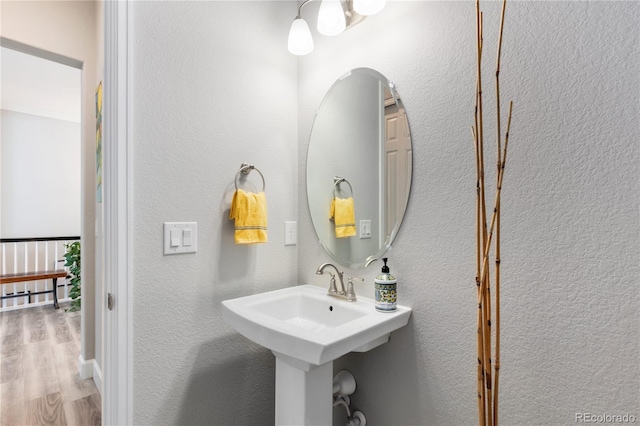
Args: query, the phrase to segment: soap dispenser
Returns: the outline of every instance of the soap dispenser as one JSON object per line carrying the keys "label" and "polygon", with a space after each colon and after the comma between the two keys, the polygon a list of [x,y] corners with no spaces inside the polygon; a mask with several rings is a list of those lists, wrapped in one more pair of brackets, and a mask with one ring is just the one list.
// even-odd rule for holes
{"label": "soap dispenser", "polygon": [[382,312],[389,312],[397,310],[397,281],[395,277],[390,274],[390,270],[387,264],[388,258],[383,258],[384,264],[380,275],[375,278],[375,309]]}

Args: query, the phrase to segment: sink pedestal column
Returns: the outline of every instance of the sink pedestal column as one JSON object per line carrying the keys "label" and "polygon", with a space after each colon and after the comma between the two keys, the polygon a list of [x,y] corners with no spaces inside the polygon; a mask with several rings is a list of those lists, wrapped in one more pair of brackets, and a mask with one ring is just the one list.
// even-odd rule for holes
{"label": "sink pedestal column", "polygon": [[[276,354],[275,426],[324,426],[332,424],[332,397],[333,361],[317,366],[292,359],[281,354]],[[297,368],[282,360],[281,357],[298,366]]]}

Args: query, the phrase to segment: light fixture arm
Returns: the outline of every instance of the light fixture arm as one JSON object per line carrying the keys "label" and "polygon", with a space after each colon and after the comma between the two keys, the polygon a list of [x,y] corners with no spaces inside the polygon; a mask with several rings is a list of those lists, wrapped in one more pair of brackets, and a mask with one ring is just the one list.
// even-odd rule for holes
{"label": "light fixture arm", "polygon": [[298,13],[296,19],[303,17],[301,16],[302,8],[306,5],[315,0],[305,0],[298,8]]}

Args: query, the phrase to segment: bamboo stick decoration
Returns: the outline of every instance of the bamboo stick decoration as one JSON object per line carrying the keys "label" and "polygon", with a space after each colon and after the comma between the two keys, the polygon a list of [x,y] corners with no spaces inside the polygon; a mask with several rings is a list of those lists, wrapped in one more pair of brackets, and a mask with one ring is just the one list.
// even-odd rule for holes
{"label": "bamboo stick decoration", "polygon": [[[477,50],[476,65],[476,90],[475,129],[476,161],[478,193],[477,198],[477,233],[478,245],[477,251],[481,251],[487,239],[486,214],[486,202],[484,182],[483,106],[482,97],[482,71],[481,67],[483,44],[483,18],[479,0],[476,0],[476,46]],[[492,404],[488,404],[486,400],[491,401],[491,390],[487,365],[490,360],[490,335],[487,331],[487,320],[486,279],[479,264],[476,269],[480,271],[476,277],[478,295],[477,344],[478,348],[479,380],[480,393],[479,410],[479,426],[492,426],[491,421],[492,417]]]}
{"label": "bamboo stick decoration", "polygon": [[[497,217],[497,213],[500,207],[500,202],[501,190],[504,173],[504,167],[506,164],[506,158],[508,143],[508,138],[506,138],[501,162],[502,166],[499,175],[499,183],[496,192],[493,214],[492,214],[489,228],[488,237],[483,251],[481,271],[479,280],[480,284],[478,295],[478,305],[481,311],[486,311],[483,307],[483,303],[486,299],[485,294],[487,294],[487,280],[489,265],[489,255]],[[483,406],[482,412],[491,418],[482,419],[480,424],[494,424],[494,400],[489,398],[491,387],[491,374],[487,373],[486,367],[483,374],[484,386],[486,389],[486,399],[482,394]],[[485,314],[481,314],[483,323],[479,328],[479,336],[483,335],[483,345],[479,344],[478,351],[482,353],[482,358],[486,360],[486,352],[487,333],[490,337],[489,323]],[[512,109],[512,103],[511,103],[508,122],[510,128]]]}
{"label": "bamboo stick decoration", "polygon": [[[483,349],[484,344],[482,328],[482,307],[479,303],[478,308],[477,331],[478,364],[477,368],[478,404],[479,422],[480,426],[485,426],[485,415],[484,410],[485,406],[484,377],[484,353]],[[476,275],[476,283],[478,290],[478,294],[480,294],[480,278],[481,254],[480,197],[480,192],[479,179],[480,173],[478,157],[479,153],[478,147],[477,134],[474,127],[472,125],[472,133],[474,142],[476,157],[476,171],[477,175],[476,184]]]}
{"label": "bamboo stick decoration", "polygon": [[[495,318],[496,322],[495,335],[496,342],[495,344],[494,385],[493,413],[495,425],[498,425],[498,407],[500,358],[500,264],[501,260],[500,253],[500,207],[498,207],[497,213],[495,263],[496,267],[495,278],[495,295],[496,307]],[[499,78],[505,11],[506,13],[506,0],[503,0],[496,57],[496,127],[497,149],[496,148],[497,159],[496,182],[497,188],[501,190],[501,179],[504,173],[504,164],[500,157],[501,153],[501,126],[500,89],[500,82]],[[506,156],[512,113],[513,102],[510,102],[506,135],[505,136],[505,145],[504,160],[506,160]]]}
{"label": "bamboo stick decoration", "polygon": [[[493,211],[488,227],[486,205],[484,170],[484,151],[482,87],[483,16],[480,7],[480,0],[476,0],[476,46],[477,52],[476,87],[474,117],[474,124],[471,128],[476,160],[476,277],[478,313],[477,318],[477,360],[478,416],[480,426],[498,426],[498,400],[500,357],[500,231],[501,193],[505,169],[513,106],[513,101],[509,105],[508,121],[503,148],[501,130],[500,85],[499,76],[506,1],[503,0],[500,22],[497,51],[495,79],[496,83],[496,156],[497,160],[496,171],[496,188]],[[495,330],[495,365],[492,361],[492,342],[491,277],[489,259],[495,233],[495,316],[494,324]]]}
{"label": "bamboo stick decoration", "polygon": [[[486,236],[486,221],[482,211],[485,211],[483,155],[482,132],[482,98],[481,81],[482,36],[482,14],[479,8],[479,1],[476,1],[476,41],[477,53],[476,86],[476,97],[474,118],[476,128],[472,128],[476,157],[476,183],[477,187],[476,204],[476,230],[477,246],[476,250],[477,266],[476,281],[479,299],[482,294],[480,279],[481,258],[483,242]],[[478,388],[479,426],[486,426],[487,413],[486,394],[486,369],[485,334],[484,330],[485,316],[482,304],[479,300],[478,305],[477,330],[478,370]]]}
{"label": "bamboo stick decoration", "polygon": [[[496,300],[496,311],[495,315],[496,321],[496,333],[494,375],[494,393],[493,408],[495,423],[495,425],[498,425],[498,398],[500,362],[500,272],[499,268],[500,262],[500,211],[498,207],[497,217],[496,248],[496,292],[495,296]],[[506,157],[512,113],[513,102],[510,101],[507,128],[505,138],[504,160],[501,162],[501,168],[500,175],[502,176],[504,172],[504,161]]]}

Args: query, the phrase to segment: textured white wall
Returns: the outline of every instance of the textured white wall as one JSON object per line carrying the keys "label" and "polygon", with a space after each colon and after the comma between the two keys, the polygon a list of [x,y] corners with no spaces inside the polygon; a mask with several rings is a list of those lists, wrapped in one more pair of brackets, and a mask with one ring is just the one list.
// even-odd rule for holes
{"label": "textured white wall", "polygon": [[[243,425],[272,423],[274,415],[275,356],[236,333],[221,319],[221,300],[296,284],[297,247],[284,245],[284,220],[297,220],[298,165],[296,83],[296,59],[286,51],[286,37],[297,6],[292,2],[257,2],[132,2],[133,35],[132,84],[134,203],[133,210],[134,424],[196,424]],[[233,241],[233,223],[227,219],[234,186],[234,177],[242,162],[254,163],[265,176],[269,215],[269,243],[255,246],[236,246]],[[162,256],[162,223],[166,221],[198,221],[198,250],[196,254]],[[255,172],[249,175],[249,183],[261,182]]]}
{"label": "textured white wall", "polygon": [[[511,145],[503,190],[502,249],[502,360],[500,398],[503,425],[539,424],[544,425],[575,424],[575,412],[640,415],[639,370],[639,196],[639,35],[640,5],[636,2],[534,2],[510,2],[507,12],[501,77],[502,101],[515,100]],[[475,173],[473,146],[470,137],[475,87],[474,6],[472,2],[420,2],[388,2],[386,10],[334,39],[314,35],[315,52],[299,59],[299,182],[304,182],[306,149],[314,113],[327,89],[349,68],[373,67],[395,82],[406,106],[414,147],[413,187],[405,221],[389,255],[391,270],[399,279],[399,302],[415,308],[409,327],[394,333],[389,343],[368,353],[347,355],[334,368],[348,367],[359,382],[351,403],[365,412],[370,425],[469,425],[477,423],[476,380],[476,288],[474,283]],[[306,207],[305,187],[299,186],[299,281],[327,286],[326,278],[314,275],[317,265],[329,259],[317,244]],[[485,2],[485,108],[493,112],[495,48],[500,2]],[[373,296],[373,279],[381,266],[377,263],[365,271],[347,271],[367,278],[366,284],[357,286],[356,293]],[[486,135],[492,135],[493,113],[485,115]]]}

